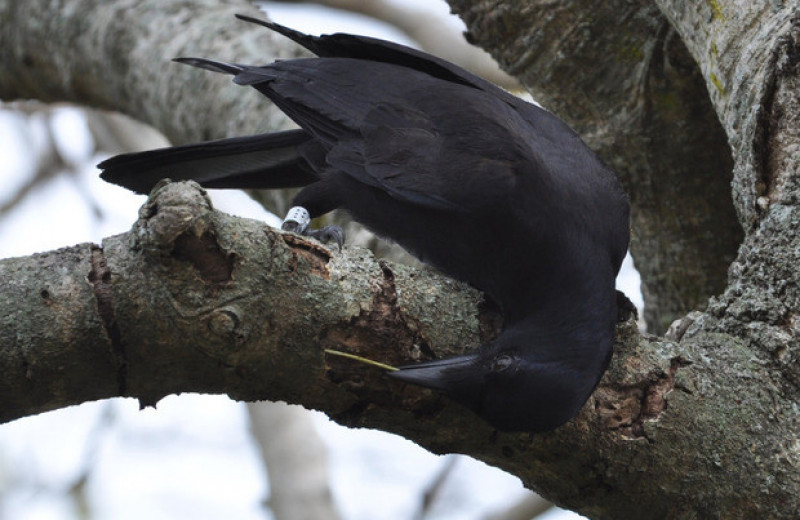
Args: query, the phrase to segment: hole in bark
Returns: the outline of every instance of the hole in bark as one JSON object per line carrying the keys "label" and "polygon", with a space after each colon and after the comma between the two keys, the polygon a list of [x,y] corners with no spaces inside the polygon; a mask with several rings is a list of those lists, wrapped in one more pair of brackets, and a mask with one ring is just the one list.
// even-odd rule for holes
{"label": "hole in bark", "polygon": [[215,283],[220,283],[229,281],[233,272],[234,256],[223,251],[217,242],[212,232],[207,231],[199,238],[188,232],[184,233],[174,242],[174,255],[177,259],[191,263],[205,280]]}
{"label": "hole in bark", "polygon": [[330,274],[327,265],[331,258],[331,253],[322,246],[292,234],[281,234],[280,236],[290,248],[293,257],[289,261],[289,267],[292,272],[296,272],[299,265],[300,259],[304,260],[312,274],[314,274],[326,280],[330,280]]}

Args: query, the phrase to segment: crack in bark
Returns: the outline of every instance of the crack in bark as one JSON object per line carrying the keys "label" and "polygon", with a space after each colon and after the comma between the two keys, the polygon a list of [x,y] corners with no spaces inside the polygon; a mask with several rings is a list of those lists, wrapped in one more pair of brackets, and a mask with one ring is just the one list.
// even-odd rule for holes
{"label": "crack in bark", "polygon": [[[383,276],[383,281],[378,283],[382,290],[377,293],[375,302],[383,313],[388,317],[396,317],[398,323],[402,324],[404,330],[408,330],[413,340],[409,348],[405,351],[408,357],[415,361],[425,358],[432,359],[436,357],[422,333],[422,324],[408,316],[398,305],[394,274],[390,264],[383,260],[378,260]],[[405,356],[403,361],[408,362]]]}
{"label": "crack in bark", "polygon": [[[397,296],[394,280],[394,274],[389,264],[384,261],[379,261],[383,277],[375,282],[372,308],[368,311],[363,311],[346,323],[324,331],[321,340],[326,343],[326,348],[339,349],[343,347],[345,351],[368,357],[375,353],[383,358],[390,357],[389,363],[397,363],[420,360],[424,358],[433,359],[435,355],[420,331],[423,325],[408,316],[397,304]],[[395,344],[399,347],[389,351],[379,350],[379,345]]]}
{"label": "crack in bark", "polygon": [[757,118],[758,122],[753,142],[759,183],[757,187],[758,210],[765,211],[769,204],[774,201],[776,195],[774,192],[778,179],[780,167],[775,155],[780,149],[774,141],[774,135],[781,131],[780,123],[786,119],[780,102],[776,103],[776,97],[782,82],[785,77],[796,73],[795,69],[800,61],[800,11],[791,18],[791,29],[779,39],[770,55],[768,68],[772,71],[765,85],[763,96],[759,104]]}
{"label": "crack in bark", "polygon": [[595,402],[594,406],[605,428],[614,431],[619,431],[622,436],[629,439],[645,439],[652,443],[652,439],[647,436],[644,426],[645,421],[657,421],[668,408],[667,395],[675,388],[687,392],[691,391],[675,384],[675,377],[678,369],[691,363],[680,357],[671,359],[669,371],[653,377],[648,377],[639,384],[627,385],[619,387],[605,386],[598,387],[594,395]]}
{"label": "crack in bark", "polygon": [[96,301],[98,313],[102,321],[111,345],[111,350],[117,370],[117,389],[119,397],[127,394],[127,379],[128,365],[126,347],[122,340],[121,333],[116,319],[113,302],[113,294],[111,280],[111,272],[109,268],[102,248],[98,246],[92,246],[91,269],[87,278],[93,289]]}
{"label": "crack in bark", "polygon": [[[320,338],[321,347],[343,351],[394,365],[426,359],[434,359],[435,355],[421,331],[422,325],[407,315],[398,305],[393,269],[388,262],[379,261],[383,277],[376,280],[372,308],[359,314],[346,322],[323,331]],[[327,360],[326,375],[330,381],[353,393],[357,400],[353,407],[334,416],[335,420],[342,424],[358,420],[370,403],[413,410],[418,416],[438,412],[441,408],[441,402],[438,398],[432,400],[430,391],[397,391],[396,385],[390,385],[383,376],[383,371],[351,360],[329,356]]]}
{"label": "crack in bark", "polygon": [[[761,197],[770,197],[775,178],[771,158],[771,148],[770,143],[773,132],[774,115],[773,110],[773,104],[778,82],[777,73],[771,75],[765,87],[763,96],[759,105],[757,120],[758,121],[753,142],[754,153],[756,158],[755,165],[757,172],[756,196],[758,201],[756,211],[764,211],[769,204],[761,202]],[[776,62],[781,51],[775,51],[771,57],[771,61]],[[778,49],[784,47],[780,45]]]}
{"label": "crack in bark", "polygon": [[300,258],[306,262],[311,273],[316,275],[326,280],[330,280],[330,272],[327,266],[332,257],[331,252],[324,247],[311,241],[305,240],[298,236],[293,234],[283,233],[279,235],[289,248],[292,256],[289,262],[289,267],[292,272],[296,272]]}

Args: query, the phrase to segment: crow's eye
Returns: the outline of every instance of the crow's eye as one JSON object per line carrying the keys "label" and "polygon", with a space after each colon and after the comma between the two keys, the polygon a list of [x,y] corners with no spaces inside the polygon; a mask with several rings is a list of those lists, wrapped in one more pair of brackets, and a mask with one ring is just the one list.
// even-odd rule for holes
{"label": "crow's eye", "polygon": [[508,355],[499,355],[493,359],[491,367],[492,372],[501,372],[511,367],[514,361],[512,357]]}

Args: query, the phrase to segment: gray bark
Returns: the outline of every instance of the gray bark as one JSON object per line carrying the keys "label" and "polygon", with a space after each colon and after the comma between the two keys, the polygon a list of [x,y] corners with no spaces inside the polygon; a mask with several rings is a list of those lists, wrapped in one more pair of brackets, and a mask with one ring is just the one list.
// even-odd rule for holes
{"label": "gray bark", "polygon": [[[321,409],[346,425],[375,427],[403,435],[436,452],[464,452],[520,476],[527,486],[558,503],[594,518],[794,518],[800,509],[799,388],[800,230],[798,144],[800,24],[795,3],[728,1],[698,2],[452,1],[477,40],[551,108],[574,124],[622,175],[634,200],[634,255],[659,309],[652,322],[657,330],[680,311],[695,307],[662,338],[640,335],[632,321],[619,325],[615,358],[601,385],[576,419],[551,434],[499,434],[460,407],[429,392],[384,381],[372,369],[323,356],[322,348],[339,348],[393,363],[463,352],[497,331],[477,293],[431,272],[379,262],[360,249],[347,249],[340,255],[300,239],[209,211],[201,191],[191,185],[170,184],[157,191],[130,234],[108,238],[100,248],[87,245],[0,264],[0,364],[8,375],[0,384],[4,420],[91,399],[130,394],[150,405],[166,394],[184,391],[222,392],[239,399],[279,399]],[[161,69],[163,57],[184,54],[269,62],[270,36],[233,23],[222,8],[156,1],[126,12],[113,3],[74,0],[63,16],[41,19],[42,1],[0,3],[1,98],[34,97],[121,108],[165,130],[175,142],[254,131],[274,113],[257,98],[199,72]],[[733,169],[733,195],[725,188]]]}

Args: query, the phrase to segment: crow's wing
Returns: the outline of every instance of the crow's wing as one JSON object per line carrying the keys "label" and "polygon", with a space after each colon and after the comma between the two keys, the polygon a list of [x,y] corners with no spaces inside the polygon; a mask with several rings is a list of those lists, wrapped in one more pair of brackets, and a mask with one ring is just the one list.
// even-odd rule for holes
{"label": "crow's wing", "polygon": [[563,132],[573,132],[569,127],[540,107],[519,98],[488,81],[452,63],[425,52],[392,42],[370,37],[343,33],[317,36],[308,35],[273,22],[242,15],[235,15],[240,19],[266,27],[294,41],[318,56],[328,58],[336,57],[357,59],[365,61],[390,64],[413,70],[444,81],[471,87],[485,92],[509,105],[519,112],[520,116],[535,128],[540,124],[562,126]]}
{"label": "crow's wing", "polygon": [[237,18],[266,27],[292,40],[318,56],[327,58],[334,57],[352,58],[367,61],[391,64],[415,70],[445,81],[462,84],[483,90],[503,98],[507,96],[512,100],[518,99],[491,83],[469,72],[454,64],[430,54],[397,43],[370,37],[344,33],[316,36],[306,34],[270,21],[237,14]]}
{"label": "crow's wing", "polygon": [[253,86],[272,100],[292,119],[328,149],[327,162],[363,183],[381,189],[398,200],[437,209],[472,210],[499,203],[493,196],[512,193],[523,162],[529,165],[538,161],[525,155],[532,150],[525,142],[531,131],[514,109],[496,97],[483,91],[437,78],[421,72],[394,65],[346,58],[287,60],[263,67],[247,67],[234,78],[237,83]]}

